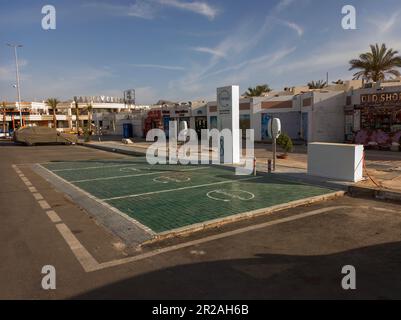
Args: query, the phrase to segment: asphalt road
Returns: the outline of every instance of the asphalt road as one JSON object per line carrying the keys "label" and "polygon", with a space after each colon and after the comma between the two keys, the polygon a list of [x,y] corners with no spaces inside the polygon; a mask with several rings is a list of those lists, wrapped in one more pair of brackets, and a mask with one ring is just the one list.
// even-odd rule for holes
{"label": "asphalt road", "polygon": [[[183,238],[146,246],[141,249],[125,247],[123,243],[100,226],[85,212],[30,169],[29,164],[38,162],[118,158],[122,156],[77,146],[54,146],[26,147],[4,143],[0,144],[0,262],[0,299],[78,299],[82,298],[171,299],[266,299],[290,298],[355,299],[386,299],[401,298],[401,211],[399,205],[371,200],[345,197],[330,201],[292,209]],[[73,244],[49,217],[12,166],[17,164],[25,180],[41,194],[82,247]],[[56,267],[56,290],[43,291],[41,270],[46,264]],[[343,291],[341,268],[350,264],[356,268],[356,290]],[[101,266],[94,271],[86,272],[76,255],[83,247]]]}

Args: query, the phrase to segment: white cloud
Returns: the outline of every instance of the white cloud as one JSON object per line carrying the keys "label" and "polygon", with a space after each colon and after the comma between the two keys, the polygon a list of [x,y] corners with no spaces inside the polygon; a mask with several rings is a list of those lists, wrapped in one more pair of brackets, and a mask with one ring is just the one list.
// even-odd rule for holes
{"label": "white cloud", "polygon": [[[10,61],[7,65],[0,66],[0,81],[2,81],[7,82],[11,84],[15,82],[16,80],[16,74],[15,63],[14,61]],[[24,80],[28,79],[30,76],[24,73],[23,68],[28,65],[28,61],[23,59],[19,59],[18,63],[19,65],[20,77],[21,81]]]}
{"label": "white cloud", "polygon": [[159,0],[159,3],[163,5],[173,7],[184,10],[196,13],[197,14],[205,16],[208,18],[212,20],[218,15],[219,11],[214,7],[213,7],[205,2],[200,2],[196,1],[192,2],[186,2],[178,0]]}
{"label": "white cloud", "polygon": [[294,1],[295,0],[280,0],[276,6],[274,7],[273,12],[275,13],[279,13],[283,11],[289,7]]}
{"label": "white cloud", "polygon": [[83,4],[84,7],[90,8],[94,10],[100,10],[105,13],[117,16],[126,16],[138,18],[149,19],[153,19],[155,16],[158,9],[155,5],[154,1],[136,0],[135,3],[128,5],[123,5],[115,4],[100,2],[91,2]]}
{"label": "white cloud", "polygon": [[296,50],[296,46],[288,49],[280,49],[275,52],[260,56],[256,58],[250,59],[234,65],[215,71],[204,76],[202,79],[209,77],[214,76],[232,71],[236,71],[247,68],[249,72],[249,67],[255,66],[258,71],[264,70],[268,67],[272,66]]}
{"label": "white cloud", "polygon": [[301,26],[294,22],[283,20],[278,20],[279,22],[280,23],[288,27],[293,30],[300,36],[302,36],[304,34],[304,30]]}
{"label": "white cloud", "polygon": [[207,53],[213,55],[211,56],[220,57],[226,57],[226,53],[222,51],[220,51],[216,49],[204,47],[194,47],[196,48],[192,48],[192,50],[203,53]]}
{"label": "white cloud", "polygon": [[206,17],[212,20],[219,14],[219,10],[205,2],[196,1],[190,2],[185,2],[181,0],[137,0],[132,4],[128,5],[105,3],[107,2],[90,2],[83,5],[85,7],[101,10],[105,13],[120,16],[126,16],[147,19],[154,19],[159,11],[164,7],[170,7],[195,13]]}
{"label": "white cloud", "polygon": [[[211,77],[213,74],[227,72],[240,69],[242,65],[250,64],[253,59],[247,60],[248,62],[243,61],[244,56],[252,54],[253,50],[265,39],[267,34],[274,29],[274,24],[272,24],[272,17],[269,13],[261,24],[255,26],[255,21],[251,19],[244,21],[237,25],[236,29],[223,39],[215,46],[210,48],[200,47],[203,51],[211,54],[210,62],[199,64],[194,63],[185,75],[181,78],[170,81],[169,86],[170,90],[179,90],[190,91],[194,93],[200,92],[202,87],[201,80],[207,77]],[[221,64],[223,65],[220,69],[216,70]],[[238,62],[239,58],[243,60]]]}
{"label": "white cloud", "polygon": [[131,4],[127,13],[128,16],[137,17],[147,19],[153,19],[155,15],[155,9],[153,5],[148,1],[141,0],[137,0],[135,4]]}
{"label": "white cloud", "polygon": [[381,33],[385,33],[389,32],[396,26],[400,19],[401,11],[396,11],[389,17],[384,17],[384,16],[380,18],[376,17],[375,18],[367,19],[367,21],[374,25],[379,31]]}
{"label": "white cloud", "polygon": [[185,69],[184,67],[178,66],[163,65],[153,64],[134,64],[130,65],[133,67],[144,68],[150,68],[167,70],[176,71],[184,71]]}

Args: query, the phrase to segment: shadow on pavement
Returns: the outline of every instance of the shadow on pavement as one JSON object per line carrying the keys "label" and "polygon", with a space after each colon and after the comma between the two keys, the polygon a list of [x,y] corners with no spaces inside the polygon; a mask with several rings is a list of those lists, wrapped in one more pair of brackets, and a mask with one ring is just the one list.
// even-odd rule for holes
{"label": "shadow on pavement", "polygon": [[[356,249],[329,255],[304,256],[272,254],[261,254],[249,259],[241,259],[225,260],[184,265],[168,268],[140,275],[96,289],[72,298],[75,299],[313,299],[390,299],[401,298],[401,242],[395,242]],[[356,269],[357,291],[346,291],[342,289],[341,284],[342,277],[341,270],[344,265],[353,265]],[[118,272],[118,268],[113,271]]]}

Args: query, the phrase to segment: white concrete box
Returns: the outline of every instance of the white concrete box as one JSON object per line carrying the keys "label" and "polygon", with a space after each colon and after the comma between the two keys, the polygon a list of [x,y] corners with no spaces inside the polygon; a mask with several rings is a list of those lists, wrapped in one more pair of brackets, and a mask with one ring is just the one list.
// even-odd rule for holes
{"label": "white concrete box", "polygon": [[363,178],[363,163],[364,149],[363,145],[338,144],[334,143],[310,143],[308,146],[308,174],[310,175],[333,179],[341,181],[360,182]]}

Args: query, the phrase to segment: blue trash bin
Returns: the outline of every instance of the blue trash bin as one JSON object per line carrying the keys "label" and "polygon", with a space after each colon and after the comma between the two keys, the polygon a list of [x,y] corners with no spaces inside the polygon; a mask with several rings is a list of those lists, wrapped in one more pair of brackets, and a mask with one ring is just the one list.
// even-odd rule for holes
{"label": "blue trash bin", "polygon": [[130,123],[125,123],[127,124],[123,124],[123,137],[124,139],[128,139],[133,138],[133,125]]}

